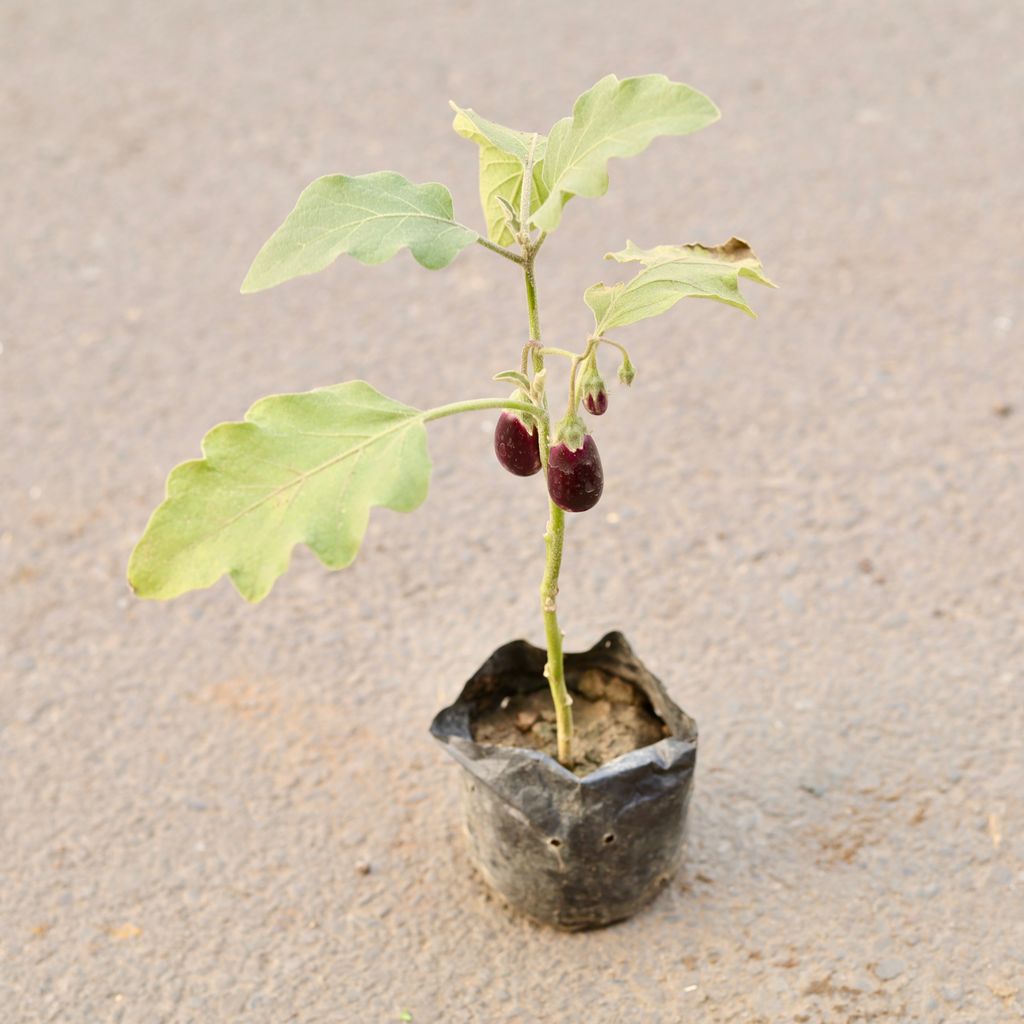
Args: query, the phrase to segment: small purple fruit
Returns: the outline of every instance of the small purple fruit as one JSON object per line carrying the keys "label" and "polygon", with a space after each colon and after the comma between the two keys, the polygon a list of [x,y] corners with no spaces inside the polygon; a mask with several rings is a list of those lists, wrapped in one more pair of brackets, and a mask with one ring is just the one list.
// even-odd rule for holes
{"label": "small purple fruit", "polygon": [[593,415],[598,416],[602,415],[607,411],[608,405],[608,395],[603,385],[597,389],[586,394],[584,400],[584,407]]}
{"label": "small purple fruit", "polygon": [[603,470],[598,450],[592,435],[586,434],[581,447],[573,452],[564,442],[553,445],[549,453],[547,477],[549,495],[554,503],[566,511],[573,512],[587,511],[596,505],[603,491]]}
{"label": "small purple fruit", "polygon": [[541,468],[538,434],[536,430],[529,430],[520,418],[507,411],[503,411],[497,421],[494,437],[494,448],[499,463],[511,473],[524,477],[536,474]]}

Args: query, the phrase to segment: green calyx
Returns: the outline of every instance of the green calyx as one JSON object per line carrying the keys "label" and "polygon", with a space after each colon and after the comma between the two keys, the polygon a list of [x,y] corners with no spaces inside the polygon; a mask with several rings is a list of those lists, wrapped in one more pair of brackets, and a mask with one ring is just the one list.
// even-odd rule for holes
{"label": "green calyx", "polygon": [[[506,411],[520,420],[530,432],[535,432],[538,427],[536,418],[528,412],[517,409],[507,409]],[[522,387],[518,387],[509,395],[509,401],[517,403],[534,404],[533,398],[529,392]]]}
{"label": "green calyx", "polygon": [[553,438],[553,443],[565,444],[570,451],[575,451],[582,447],[587,431],[584,421],[574,413],[568,413],[556,426]]}
{"label": "green calyx", "polygon": [[578,393],[581,399],[596,399],[606,391],[605,383],[597,367],[596,353],[592,353],[585,361],[581,369],[578,385]]}

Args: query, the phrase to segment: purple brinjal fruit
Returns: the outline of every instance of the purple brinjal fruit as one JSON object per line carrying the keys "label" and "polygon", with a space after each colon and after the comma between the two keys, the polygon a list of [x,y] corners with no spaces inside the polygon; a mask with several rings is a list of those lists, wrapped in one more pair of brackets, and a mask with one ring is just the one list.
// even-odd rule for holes
{"label": "purple brinjal fruit", "polygon": [[607,410],[609,401],[608,394],[603,385],[596,389],[587,393],[584,399],[584,406],[592,415],[599,416],[604,414]]}
{"label": "purple brinjal fruit", "polygon": [[499,463],[510,472],[519,476],[530,476],[536,474],[541,468],[538,431],[528,429],[521,419],[507,411],[503,411],[497,421],[494,437],[494,448]]}
{"label": "purple brinjal fruit", "polygon": [[553,445],[549,453],[547,477],[549,495],[554,503],[566,511],[581,512],[591,509],[600,499],[603,489],[603,470],[598,450],[592,435],[586,434],[581,447],[573,452],[564,442]]}

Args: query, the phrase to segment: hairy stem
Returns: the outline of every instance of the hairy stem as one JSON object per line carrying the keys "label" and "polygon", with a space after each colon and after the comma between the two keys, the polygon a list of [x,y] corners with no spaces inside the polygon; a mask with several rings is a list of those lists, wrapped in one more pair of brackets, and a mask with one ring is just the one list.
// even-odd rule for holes
{"label": "hairy stem", "polygon": [[575,413],[578,405],[577,390],[577,380],[579,367],[590,357],[599,339],[591,338],[582,354],[572,356],[569,379],[567,417],[572,417]]}
{"label": "hairy stem", "polygon": [[546,561],[545,571],[541,587],[541,602],[547,645],[547,659],[545,674],[551,691],[556,717],[558,761],[565,766],[571,768],[573,763],[573,719],[571,707],[572,699],[568,692],[565,680],[562,642],[563,635],[558,622],[556,602],[564,539],[564,511],[549,500],[549,519],[545,535]]}
{"label": "hairy stem", "polygon": [[[534,262],[532,256],[524,262],[524,276],[527,300],[530,336],[530,341],[540,341],[540,329],[534,268]],[[539,352],[534,349],[534,355],[535,365]]]}
{"label": "hairy stem", "polygon": [[[564,511],[549,499],[549,518],[545,535],[546,563],[540,591],[541,607],[546,637],[547,659],[545,670],[556,714],[557,742],[557,758],[562,765],[571,768],[573,761],[572,743],[573,733],[572,701],[565,682],[562,635],[557,616],[557,595],[564,540]],[[524,268],[531,341],[540,341],[540,330],[534,269],[533,252],[528,251]],[[541,425],[539,436],[542,462],[546,473],[550,441],[546,420]],[[543,368],[543,355],[538,347],[533,352],[535,373]]]}
{"label": "hairy stem", "polygon": [[541,355],[557,355],[572,360],[576,358],[577,354],[563,348],[548,346],[543,346],[541,349]]}
{"label": "hairy stem", "polygon": [[577,407],[576,388],[576,381],[578,368],[583,358],[582,356],[574,356],[570,368],[568,390],[568,400],[566,416],[570,417],[574,415]]}
{"label": "hairy stem", "polygon": [[476,242],[484,247],[504,257],[509,260],[518,264],[523,265],[525,261],[523,257],[513,251],[491,242],[481,236],[477,236]]}
{"label": "hairy stem", "polygon": [[546,415],[544,411],[535,405],[506,398],[484,398],[453,403],[428,410],[423,413],[423,422],[428,422],[464,412],[502,408],[528,413],[539,420],[544,419]]}
{"label": "hairy stem", "polygon": [[537,134],[532,134],[527,161],[525,166],[521,190],[519,219],[522,230],[529,236],[529,224],[531,211],[533,176],[535,154],[538,138]]}

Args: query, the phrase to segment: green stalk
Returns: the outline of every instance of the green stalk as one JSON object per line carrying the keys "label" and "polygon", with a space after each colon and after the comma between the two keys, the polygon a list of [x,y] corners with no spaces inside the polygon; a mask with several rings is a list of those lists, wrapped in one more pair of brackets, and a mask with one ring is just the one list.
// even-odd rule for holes
{"label": "green stalk", "polygon": [[564,539],[564,511],[549,499],[549,520],[545,535],[546,563],[544,576],[541,587],[541,602],[547,645],[547,663],[544,671],[548,681],[556,713],[558,762],[571,769],[573,762],[572,744],[573,732],[572,699],[568,692],[565,680],[562,642],[563,635],[558,622],[556,602]]}
{"label": "green stalk", "polygon": [[[540,326],[537,303],[537,298],[533,259],[531,258],[524,264],[524,275],[526,290],[529,321],[530,341],[540,341]],[[535,361],[539,353],[535,349],[534,355]]]}
{"label": "green stalk", "polygon": [[[564,511],[549,499],[549,518],[545,535],[546,563],[540,593],[547,648],[547,661],[544,672],[549,684],[556,715],[557,743],[557,756],[560,763],[571,769],[573,762],[572,746],[573,732],[572,701],[565,682],[562,640],[563,635],[558,622],[556,601],[564,540]],[[533,258],[535,251],[528,250],[524,270],[531,340],[540,342],[540,332]],[[550,441],[547,424],[543,421],[539,434],[541,457],[546,474]],[[533,349],[535,373],[543,368],[543,356],[538,349]]]}
{"label": "green stalk", "polygon": [[506,398],[483,398],[453,403],[428,410],[423,413],[423,421],[428,422],[464,412],[502,408],[528,413],[540,420],[544,418],[545,414],[543,410],[529,403],[516,401]]}
{"label": "green stalk", "polygon": [[494,244],[481,236],[477,236],[476,242],[484,247],[500,255],[509,260],[518,264],[523,264],[524,260],[521,256],[499,245]]}

